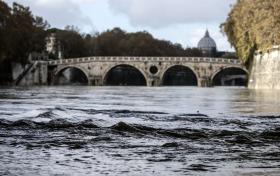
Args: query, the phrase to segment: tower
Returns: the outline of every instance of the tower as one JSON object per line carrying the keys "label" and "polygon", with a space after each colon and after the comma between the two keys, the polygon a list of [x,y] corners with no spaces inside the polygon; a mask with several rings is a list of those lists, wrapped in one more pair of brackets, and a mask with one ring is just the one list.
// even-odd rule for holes
{"label": "tower", "polygon": [[59,59],[62,59],[63,57],[61,42],[57,39],[56,33],[51,33],[47,36],[46,41],[46,52],[47,50],[48,54],[50,54],[54,56]]}

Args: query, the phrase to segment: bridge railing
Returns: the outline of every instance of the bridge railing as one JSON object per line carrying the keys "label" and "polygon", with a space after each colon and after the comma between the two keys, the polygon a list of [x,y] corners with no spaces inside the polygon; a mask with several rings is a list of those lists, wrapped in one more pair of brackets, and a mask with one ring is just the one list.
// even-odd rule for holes
{"label": "bridge railing", "polygon": [[216,63],[236,64],[242,65],[242,62],[236,59],[216,58],[196,57],[117,57],[113,56],[109,57],[101,57],[95,56],[97,57],[90,57],[74,58],[59,60],[52,61],[48,61],[50,66],[51,65],[68,64],[84,63],[89,62],[173,62],[171,61],[178,62],[193,62],[198,63],[196,62]]}

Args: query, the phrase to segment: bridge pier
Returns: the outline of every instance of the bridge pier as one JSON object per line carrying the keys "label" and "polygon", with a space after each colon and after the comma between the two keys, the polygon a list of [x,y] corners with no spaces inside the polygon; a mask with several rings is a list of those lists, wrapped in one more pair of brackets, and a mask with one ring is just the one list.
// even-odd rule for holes
{"label": "bridge pier", "polygon": [[103,83],[102,76],[91,76],[93,77],[89,77],[89,80],[88,85],[91,86],[103,86]]}
{"label": "bridge pier", "polygon": [[212,81],[210,77],[201,77],[203,78],[199,78],[198,83],[198,87],[212,87]]}
{"label": "bridge pier", "polygon": [[150,76],[147,80],[147,86],[150,87],[157,87],[161,86],[161,81],[159,77],[153,76],[151,78]]}

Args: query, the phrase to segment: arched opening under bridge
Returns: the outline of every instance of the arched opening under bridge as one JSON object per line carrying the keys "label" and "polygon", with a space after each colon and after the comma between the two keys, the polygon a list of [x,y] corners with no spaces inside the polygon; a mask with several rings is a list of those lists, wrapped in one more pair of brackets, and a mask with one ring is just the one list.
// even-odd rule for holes
{"label": "arched opening under bridge", "polygon": [[81,69],[74,67],[66,67],[58,72],[55,76],[54,81],[54,85],[78,85],[76,86],[83,85],[88,85],[89,81],[87,75]]}
{"label": "arched opening under bridge", "polygon": [[177,65],[170,68],[165,72],[163,77],[162,84],[164,86],[198,86],[198,80],[196,75],[193,70],[185,66],[184,66]]}
{"label": "arched opening under bridge", "polygon": [[212,80],[212,85],[215,86],[246,86],[247,84],[248,78],[248,74],[245,70],[240,68],[230,67],[231,68],[227,68],[223,69],[216,74],[214,76]]}
{"label": "arched opening under bridge", "polygon": [[104,81],[104,85],[107,86],[146,86],[147,84],[146,80],[144,76],[141,72],[141,71],[134,67],[129,65],[118,65],[109,70],[105,77]]}

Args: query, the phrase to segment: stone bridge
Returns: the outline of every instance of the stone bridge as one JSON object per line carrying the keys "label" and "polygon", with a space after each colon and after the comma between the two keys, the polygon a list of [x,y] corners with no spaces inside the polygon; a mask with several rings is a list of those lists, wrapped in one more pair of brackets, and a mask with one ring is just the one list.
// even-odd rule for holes
{"label": "stone bridge", "polygon": [[[48,84],[55,85],[60,84],[62,77],[65,77],[65,71],[70,69],[74,70],[81,75],[75,78],[76,82],[80,77],[83,82],[88,85],[98,86],[115,85],[136,85],[157,86],[180,85],[184,85],[204,87],[209,87],[224,83],[229,77],[222,78],[226,76],[232,76],[233,79],[241,79],[240,75],[247,75],[248,72],[244,65],[238,60],[233,59],[215,58],[182,57],[85,57],[83,58],[78,58],[41,62],[44,67],[42,70],[47,70],[48,76],[46,77]],[[244,79],[243,82],[247,82]]]}

